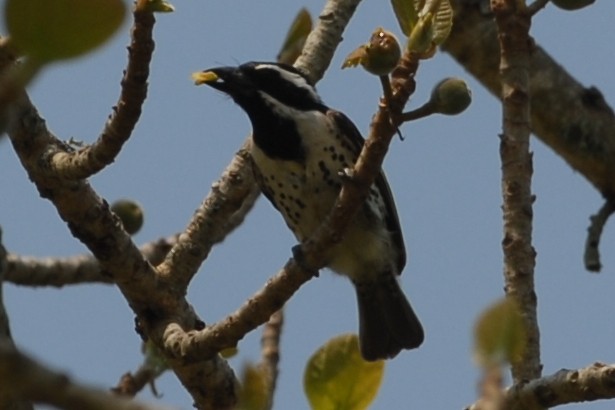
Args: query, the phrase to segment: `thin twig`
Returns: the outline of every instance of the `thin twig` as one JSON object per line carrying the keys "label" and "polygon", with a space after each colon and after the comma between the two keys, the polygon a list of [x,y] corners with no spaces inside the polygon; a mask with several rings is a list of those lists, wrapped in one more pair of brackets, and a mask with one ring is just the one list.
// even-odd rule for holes
{"label": "thin twig", "polygon": [[[59,287],[90,283],[113,283],[111,276],[105,272],[99,261],[93,255],[78,255],[66,258],[39,258],[8,253],[5,281],[18,285],[35,287],[42,286],[48,286]],[[177,240],[177,235],[166,238],[161,238],[143,245],[139,248],[144,257],[154,266],[158,265],[168,253],[172,246]]]}
{"label": "thin twig", "polygon": [[258,366],[264,371],[267,382],[267,393],[268,399],[267,410],[273,409],[273,399],[276,388],[278,375],[278,366],[280,358],[280,345],[281,333],[284,320],[284,313],[281,308],[271,316],[268,322],[264,325],[261,340],[261,361]]}
{"label": "thin twig", "polygon": [[600,258],[599,247],[601,236],[605,225],[609,218],[615,211],[615,203],[611,201],[607,200],[596,214],[590,217],[591,224],[588,228],[588,235],[586,240],[584,256],[584,263],[587,270],[591,272],[600,272],[602,266]]}
{"label": "thin twig", "polygon": [[[12,337],[11,332],[8,314],[5,307],[3,299],[3,288],[4,278],[7,267],[7,263],[6,258],[7,254],[2,242],[2,231],[0,228],[0,347],[4,346],[7,348],[14,349],[15,345]],[[0,389],[0,409],[13,410],[33,410],[33,405],[27,400],[20,397],[16,397],[10,390],[6,388],[4,381]]]}

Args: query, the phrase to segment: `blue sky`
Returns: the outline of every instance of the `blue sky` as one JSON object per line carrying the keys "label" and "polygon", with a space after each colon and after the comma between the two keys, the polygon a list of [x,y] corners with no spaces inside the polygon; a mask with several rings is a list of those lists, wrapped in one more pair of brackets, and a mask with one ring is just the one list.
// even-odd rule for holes
{"label": "blue sky", "polygon": [[[502,295],[501,206],[499,153],[500,105],[447,55],[441,54],[421,66],[417,79],[418,89],[408,107],[417,107],[426,100],[434,83],[449,75],[466,78],[473,92],[473,104],[462,116],[435,116],[402,126],[405,141],[394,140],[384,166],[394,193],[410,258],[401,281],[426,329],[425,345],[388,362],[381,391],[372,409],[459,409],[475,400],[479,372],[472,362],[472,327],[479,312]],[[195,87],[190,78],[192,71],[253,60],[274,60],[291,19],[302,5],[317,17],[323,1],[285,2],[236,0],[232,2],[176,1],[176,13],[157,16],[156,43],[148,100],[133,136],[113,165],[90,180],[96,190],[110,202],[127,196],[141,202],[146,212],[146,223],[134,241],[143,243],[181,230],[251,129],[246,116],[231,100],[205,87]],[[608,224],[603,237],[603,274],[587,274],[581,262],[588,218],[603,204],[600,195],[577,173],[540,142],[533,138],[534,164],[536,279],[544,375],[565,368],[585,367],[596,361],[615,363],[615,328],[613,324],[615,278],[614,227]],[[138,336],[134,333],[133,315],[118,291],[111,286],[81,286],[62,289],[32,289],[8,285],[3,289],[15,340],[27,352],[81,380],[104,388],[115,384],[123,372],[135,370],[140,361]],[[295,240],[269,202],[261,198],[243,226],[213,251],[189,289],[189,298],[205,322],[215,322],[234,310],[286,262]],[[29,89],[31,97],[52,131],[62,138],[94,142],[117,98],[128,40],[128,22],[107,46],[90,56],[48,69]],[[312,352],[333,335],[357,330],[354,291],[345,279],[326,272],[305,285],[287,305],[276,409],[309,409],[302,391],[303,366]],[[615,2],[603,0],[577,13],[564,12],[550,5],[534,19],[532,33],[538,43],[583,84],[597,86],[611,105],[615,103],[615,86],[612,79]],[[12,252],[37,256],[71,256],[87,250],[72,237],[49,202],[40,199],[5,138],[0,143],[0,185],[5,189],[0,201],[4,245]],[[400,34],[388,2],[366,1],[361,4],[318,90],[326,104],[345,112],[365,134],[380,95],[379,81],[362,70],[339,70],[345,56],[368,38],[374,28],[381,25]],[[170,372],[156,383],[163,402],[181,409],[191,409],[191,399]],[[258,360],[259,330],[242,340],[239,354],[231,363],[239,371],[244,362]],[[614,407],[607,401],[566,408],[605,409]]]}

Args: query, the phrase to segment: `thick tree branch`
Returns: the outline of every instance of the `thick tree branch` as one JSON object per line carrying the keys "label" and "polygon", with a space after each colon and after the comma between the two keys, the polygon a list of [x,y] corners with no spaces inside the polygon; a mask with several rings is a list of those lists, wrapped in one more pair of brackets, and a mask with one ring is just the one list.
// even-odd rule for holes
{"label": "thick tree branch", "polygon": [[615,366],[596,363],[588,367],[577,370],[563,369],[550,376],[541,378],[509,389],[506,394],[506,406],[511,410],[538,410],[566,404],[615,398]]}
{"label": "thick tree branch", "polygon": [[149,410],[162,409],[162,407],[144,404],[118,397],[106,391],[83,386],[75,383],[67,376],[50,370],[35,362],[18,351],[14,347],[0,342],[0,379],[2,383],[1,389],[5,389],[19,399],[48,404],[61,409],[76,410]]}
{"label": "thick tree branch", "polygon": [[334,53],[342,39],[342,34],[361,0],[328,0],[319,16],[319,22],[310,34],[307,39],[301,54],[296,61],[294,65],[307,74],[313,84],[316,84],[324,75],[333,57]]}
{"label": "thick tree branch", "polygon": [[147,94],[147,81],[149,74],[149,66],[154,48],[152,33],[155,21],[153,13],[145,11],[147,0],[138,0],[133,14],[134,18],[134,24],[131,30],[132,39],[128,51],[129,57],[127,67],[121,82],[121,92],[117,103],[108,119],[102,132],[95,143],[75,152],[59,152],[51,158],[49,166],[61,178],[78,180],[88,178],[113,162],[124,144],[129,139],[136,124],[140,117],[143,104]]}
{"label": "thick tree branch", "polygon": [[[172,318],[178,325],[187,330],[199,327],[202,323],[185,299],[183,293],[177,288],[160,286],[156,272],[143,256],[130,237],[122,228],[121,222],[110,210],[108,204],[98,196],[86,181],[57,178],[57,174],[49,173],[49,160],[59,152],[67,152],[68,148],[49,132],[24,92],[9,108],[8,130],[13,146],[30,178],[34,182],[42,197],[49,199],[55,206],[60,216],[67,224],[73,235],[85,244],[100,262],[103,270],[107,272],[118,286],[138,318],[139,327],[144,337],[149,338],[160,347],[164,346],[162,340],[153,338],[148,328],[162,318]],[[169,358],[168,363],[193,397],[197,406],[204,409],[229,409],[235,404],[235,379],[232,371],[224,360],[216,356],[206,361],[187,363]]]}
{"label": "thick tree branch", "polygon": [[[60,216],[67,224],[74,236],[84,243],[99,261],[103,270],[108,273],[120,290],[137,316],[140,330],[143,336],[162,348],[163,344],[149,329],[160,320],[171,320],[183,329],[195,329],[202,323],[185,299],[183,293],[172,287],[161,287],[156,272],[124,230],[117,216],[111,212],[107,203],[97,195],[86,181],[61,180],[47,175],[46,159],[64,145],[51,135],[27,97],[23,94],[11,107],[11,120],[9,124],[9,135],[14,148],[30,178],[34,182],[42,196],[52,201]],[[188,363],[168,357],[169,365],[192,396],[197,406],[203,409],[230,409],[235,403],[234,389],[235,385],[234,374],[225,361],[216,356],[205,360]],[[227,392],[223,394],[215,394],[220,391]]]}
{"label": "thick tree branch", "polygon": [[529,148],[530,126],[529,65],[531,51],[529,33],[531,22],[531,15],[527,13],[524,3],[516,0],[491,0],[491,7],[495,15],[500,45],[500,63],[501,93],[503,112],[503,132],[501,136],[500,149],[502,180],[504,235],[503,241],[505,290],[507,297],[512,298],[518,306],[525,325],[526,341],[524,351],[521,359],[512,363],[513,378],[516,383],[540,377],[542,366],[540,362],[540,342],[536,308],[537,298],[534,287],[535,250],[532,245],[533,197],[531,193],[532,157]]}
{"label": "thick tree branch", "polygon": [[[529,92],[533,102],[530,108],[532,129],[536,136],[568,162],[570,166],[584,176],[607,198],[613,198],[615,194],[615,115],[598,90],[593,87],[585,88],[573,78],[539,46],[534,45],[530,59],[530,67]],[[481,1],[471,0],[452,0],[455,16],[452,33],[442,47],[497,97],[501,99],[498,71],[499,52],[495,26],[492,16],[481,12],[479,5]]]}
{"label": "thick tree branch", "polygon": [[[615,365],[607,365],[600,363],[596,363],[584,368],[576,370],[562,369],[552,375],[547,376],[524,383],[515,385],[505,391],[504,396],[504,402],[502,408],[506,410],[539,410],[567,404],[615,398]],[[487,410],[483,403],[478,402],[466,408],[468,410]]]}

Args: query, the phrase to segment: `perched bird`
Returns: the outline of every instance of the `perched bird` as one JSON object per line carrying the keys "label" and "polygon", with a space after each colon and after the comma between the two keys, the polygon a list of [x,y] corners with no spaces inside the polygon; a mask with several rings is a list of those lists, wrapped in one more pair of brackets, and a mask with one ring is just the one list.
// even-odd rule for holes
{"label": "perched bird", "polygon": [[[252,125],[252,155],[256,178],[263,193],[281,214],[289,227],[300,242],[309,238],[329,213],[340,191],[344,177],[339,172],[352,166],[357,159],[364,141],[354,124],[342,113],[331,109],[324,104],[305,75],[292,66],[276,63],[249,62],[236,67],[220,67],[194,74],[196,84],[206,84],[229,95],[247,113]],[[381,171],[370,191],[369,196],[339,243],[327,251],[327,266],[334,271],[350,278],[355,287],[358,301],[360,351],[366,360],[377,360],[395,357],[402,349],[416,348],[423,342],[424,336],[422,326],[398,284],[397,277],[405,266],[406,256],[403,239],[392,195],[384,175]]]}

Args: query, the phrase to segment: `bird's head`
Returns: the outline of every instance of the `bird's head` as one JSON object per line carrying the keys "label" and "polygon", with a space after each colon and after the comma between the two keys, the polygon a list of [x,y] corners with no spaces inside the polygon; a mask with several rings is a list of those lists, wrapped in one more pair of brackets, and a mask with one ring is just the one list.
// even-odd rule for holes
{"label": "bird's head", "polygon": [[302,111],[322,110],[324,106],[314,88],[309,82],[306,76],[295,68],[289,65],[277,63],[251,62],[234,67],[218,67],[194,73],[192,77],[197,85],[205,84],[227,94],[249,114],[253,111],[265,108],[276,111],[282,115],[286,108]]}

